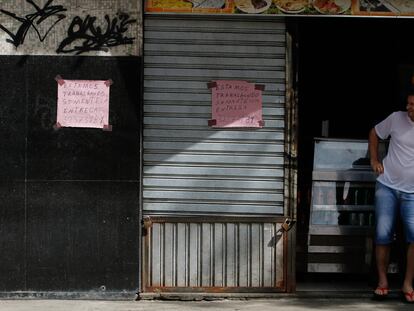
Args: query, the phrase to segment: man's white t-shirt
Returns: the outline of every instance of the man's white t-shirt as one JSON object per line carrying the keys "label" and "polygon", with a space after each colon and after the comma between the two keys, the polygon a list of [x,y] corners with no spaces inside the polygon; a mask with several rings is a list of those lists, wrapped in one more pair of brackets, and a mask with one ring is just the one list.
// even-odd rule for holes
{"label": "man's white t-shirt", "polygon": [[386,139],[391,136],[387,156],[383,159],[384,172],[377,179],[378,181],[387,186],[397,190],[410,193],[414,193],[414,123],[409,117],[406,111],[399,111],[391,114],[384,120],[375,126],[375,130],[378,136],[382,139]]}

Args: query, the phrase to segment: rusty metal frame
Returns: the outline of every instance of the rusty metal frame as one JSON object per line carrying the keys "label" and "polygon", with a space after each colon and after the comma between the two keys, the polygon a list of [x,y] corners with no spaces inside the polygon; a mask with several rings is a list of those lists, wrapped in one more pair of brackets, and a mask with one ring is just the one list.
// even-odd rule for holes
{"label": "rusty metal frame", "polygon": [[149,221],[153,223],[208,223],[283,223],[287,217],[280,215],[282,216],[258,217],[242,217],[220,216],[190,216],[186,217],[180,216],[150,216],[144,217],[144,223]]}
{"label": "rusty metal frame", "polygon": [[[285,146],[284,150],[285,158],[284,189],[284,196],[285,216],[290,218],[296,222],[297,216],[297,169],[298,165],[297,160],[298,134],[297,122],[298,118],[297,91],[295,85],[297,78],[294,68],[294,59],[293,52],[294,44],[293,39],[290,33],[286,31],[286,88],[285,111]],[[292,230],[288,232],[289,236],[286,247],[286,283],[286,292],[294,292],[296,289],[296,269],[295,265],[296,255],[296,230]]]}
{"label": "rusty metal frame", "polygon": [[275,279],[276,287],[157,287],[147,286],[149,277],[147,273],[148,272],[149,262],[148,250],[150,241],[147,232],[154,223],[272,223],[281,224],[286,220],[286,216],[274,216],[266,218],[262,217],[233,217],[225,216],[221,217],[215,216],[191,216],[187,217],[157,216],[146,216],[143,221],[143,248],[142,281],[142,293],[202,293],[200,292],[209,293],[282,293],[286,292],[287,278],[286,280],[287,272],[288,258],[289,232],[283,231],[283,263],[284,267],[283,276],[283,282],[278,284]]}

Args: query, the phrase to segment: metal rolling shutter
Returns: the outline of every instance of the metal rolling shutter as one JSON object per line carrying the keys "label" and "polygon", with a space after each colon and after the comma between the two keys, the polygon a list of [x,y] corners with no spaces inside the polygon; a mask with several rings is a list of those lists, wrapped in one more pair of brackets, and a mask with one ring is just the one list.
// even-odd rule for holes
{"label": "metal rolling shutter", "polygon": [[[143,202],[144,215],[162,215],[167,216],[190,215],[270,216],[283,214],[284,142],[285,58],[285,24],[282,19],[241,16],[146,15],[144,31],[144,157]],[[265,85],[263,96],[263,113],[266,124],[263,129],[213,129],[206,124],[211,117],[211,94],[206,82],[219,79],[244,80]]]}

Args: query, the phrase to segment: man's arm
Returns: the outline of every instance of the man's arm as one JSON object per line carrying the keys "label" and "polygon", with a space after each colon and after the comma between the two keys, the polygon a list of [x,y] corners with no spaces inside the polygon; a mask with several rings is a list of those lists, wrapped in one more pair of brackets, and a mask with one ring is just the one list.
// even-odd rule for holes
{"label": "man's arm", "polygon": [[378,153],[379,137],[378,137],[374,128],[372,128],[369,134],[369,143],[370,163],[372,168],[374,172],[378,174],[383,174],[384,170],[382,163],[378,160]]}

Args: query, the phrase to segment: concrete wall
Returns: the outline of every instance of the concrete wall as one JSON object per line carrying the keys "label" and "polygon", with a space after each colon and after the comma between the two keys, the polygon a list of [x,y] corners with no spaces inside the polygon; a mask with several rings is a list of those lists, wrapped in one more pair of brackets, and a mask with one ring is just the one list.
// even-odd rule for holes
{"label": "concrete wall", "polygon": [[[139,199],[140,178],[141,32],[141,6],[138,1],[84,0],[26,1],[2,0],[0,4],[0,151],[1,155],[0,170],[0,296],[29,295],[57,292],[70,297],[84,293],[102,295],[134,295],[139,285]],[[112,80],[109,102],[109,120],[113,131],[89,128],[61,128],[55,131],[57,102],[57,74],[65,79],[86,80]]]}

